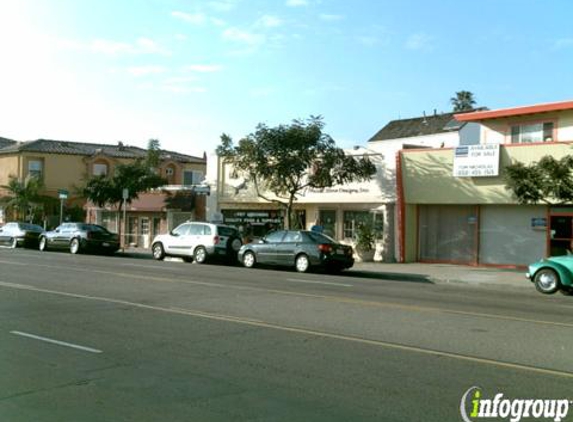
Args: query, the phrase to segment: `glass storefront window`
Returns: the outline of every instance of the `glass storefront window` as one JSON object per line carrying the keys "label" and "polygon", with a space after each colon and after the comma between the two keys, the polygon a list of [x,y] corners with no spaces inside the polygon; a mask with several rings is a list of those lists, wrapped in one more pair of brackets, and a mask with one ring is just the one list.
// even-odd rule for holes
{"label": "glass storefront window", "polygon": [[346,239],[355,239],[358,227],[363,224],[371,225],[375,233],[376,239],[381,239],[383,235],[383,215],[379,213],[375,213],[367,211],[345,211],[343,215],[343,237]]}

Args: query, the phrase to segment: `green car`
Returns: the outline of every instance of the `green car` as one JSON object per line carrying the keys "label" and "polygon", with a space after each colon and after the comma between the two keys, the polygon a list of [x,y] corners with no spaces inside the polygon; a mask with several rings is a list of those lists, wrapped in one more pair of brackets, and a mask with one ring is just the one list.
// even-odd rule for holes
{"label": "green car", "polygon": [[544,294],[552,294],[559,290],[563,293],[568,295],[573,294],[573,255],[565,255],[546,258],[529,265],[526,277],[534,283],[537,290]]}

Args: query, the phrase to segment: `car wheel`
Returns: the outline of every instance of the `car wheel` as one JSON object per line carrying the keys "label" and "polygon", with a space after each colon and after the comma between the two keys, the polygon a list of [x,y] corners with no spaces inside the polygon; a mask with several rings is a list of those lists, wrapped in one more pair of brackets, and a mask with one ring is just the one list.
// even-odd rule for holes
{"label": "car wheel", "polygon": [[39,241],[39,250],[42,251],[47,251],[48,249],[47,240],[45,237],[41,237]]}
{"label": "car wheel", "polygon": [[194,259],[196,263],[201,264],[205,263],[207,259],[207,253],[206,249],[202,246],[200,246],[195,249],[194,254]]}
{"label": "car wheel", "polygon": [[297,271],[300,272],[307,272],[310,266],[310,264],[308,256],[304,254],[301,254],[296,257],[295,262],[295,266]]}
{"label": "car wheel", "polygon": [[165,254],[164,249],[161,243],[155,243],[152,247],[152,254],[154,259],[158,260],[162,260],[165,258]]}
{"label": "car wheel", "polygon": [[256,258],[253,252],[252,251],[248,251],[244,253],[242,261],[244,267],[248,268],[252,268],[255,266],[256,262]]}
{"label": "car wheel", "polygon": [[16,238],[11,238],[9,244],[10,248],[12,248],[14,249],[18,247],[18,242]]}
{"label": "car wheel", "polygon": [[233,237],[228,239],[227,244],[227,254],[230,256],[236,256],[238,252],[242,245],[242,242],[240,238],[236,237]]}
{"label": "car wheel", "polygon": [[538,291],[544,294],[552,294],[560,289],[560,282],[559,277],[555,270],[548,268],[541,268],[535,275],[533,280],[536,288]]}
{"label": "car wheel", "polygon": [[73,238],[70,243],[70,252],[73,254],[78,254],[80,251],[81,246],[80,241],[78,238]]}

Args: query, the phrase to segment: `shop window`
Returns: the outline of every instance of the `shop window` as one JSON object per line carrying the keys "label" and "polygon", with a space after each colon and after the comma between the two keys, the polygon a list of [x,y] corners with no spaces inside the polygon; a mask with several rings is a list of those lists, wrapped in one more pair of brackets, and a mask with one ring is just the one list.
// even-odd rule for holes
{"label": "shop window", "polygon": [[554,126],[553,122],[540,123],[515,125],[511,127],[511,143],[523,143],[546,142],[553,141],[553,134]]}
{"label": "shop window", "polygon": [[343,214],[343,237],[347,239],[356,239],[358,228],[362,225],[370,225],[374,231],[377,239],[381,239],[383,235],[383,215],[380,213],[375,213],[367,211],[345,211]]}
{"label": "shop window", "polygon": [[28,175],[29,177],[33,177],[41,179],[43,175],[43,161],[38,159],[32,159],[28,161]]}

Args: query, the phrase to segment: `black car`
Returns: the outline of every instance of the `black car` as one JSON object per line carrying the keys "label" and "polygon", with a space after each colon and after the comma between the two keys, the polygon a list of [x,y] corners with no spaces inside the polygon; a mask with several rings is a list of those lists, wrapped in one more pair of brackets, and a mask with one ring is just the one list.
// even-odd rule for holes
{"label": "black car", "polygon": [[104,227],[94,224],[78,223],[72,222],[70,223],[63,223],[54,230],[45,232],[40,235],[39,242],[39,250],[44,251],[50,249],[68,249],[73,255],[85,251],[98,252],[102,252],[112,254],[120,248],[118,235],[110,232]]}
{"label": "black car", "polygon": [[352,267],[354,263],[352,246],[340,244],[325,234],[310,231],[298,230],[281,230],[269,233],[259,241],[243,245],[239,250],[238,259],[246,267],[252,267],[257,264],[295,267],[298,272],[306,272],[312,267],[318,267],[335,272]]}
{"label": "black car", "polygon": [[8,246],[12,248],[15,248],[19,246],[33,247],[37,247],[38,243],[38,239],[40,235],[44,230],[41,226],[33,224],[21,222],[9,222],[0,228],[0,245]]}

